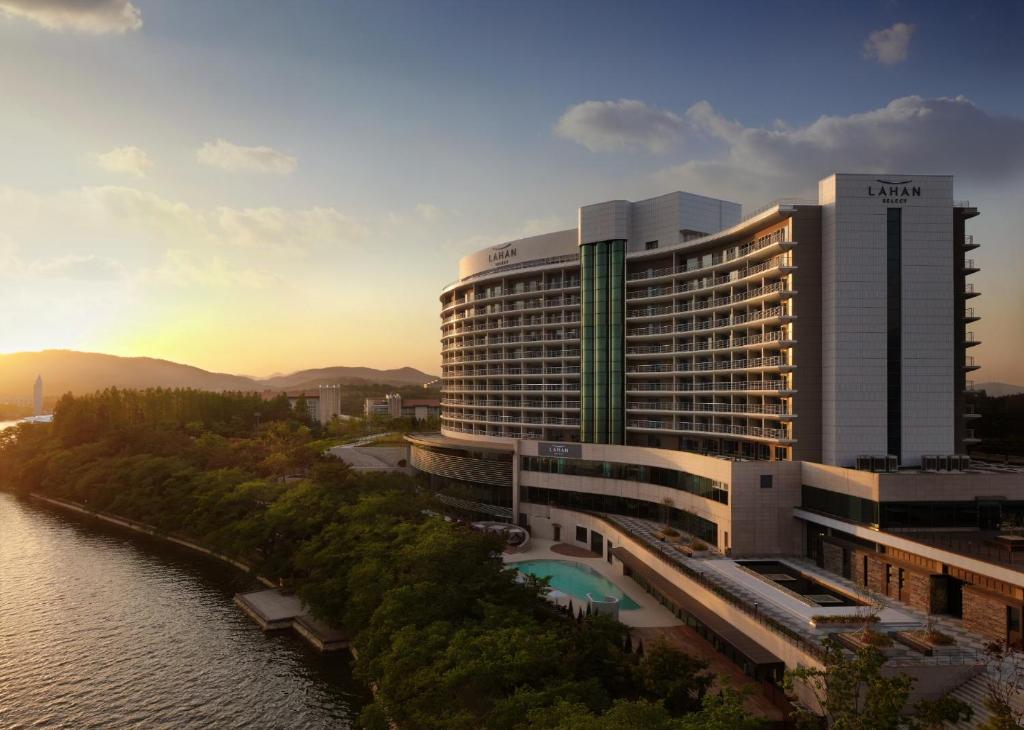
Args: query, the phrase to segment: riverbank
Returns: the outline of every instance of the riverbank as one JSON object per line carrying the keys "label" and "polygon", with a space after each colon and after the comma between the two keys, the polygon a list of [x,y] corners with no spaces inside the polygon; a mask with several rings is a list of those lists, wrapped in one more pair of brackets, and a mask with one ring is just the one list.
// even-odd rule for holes
{"label": "riverbank", "polygon": [[91,509],[84,505],[66,500],[49,497],[36,493],[26,495],[31,499],[43,502],[57,508],[94,518],[103,522],[178,545],[221,561],[252,576],[256,580],[268,588],[276,588],[277,584],[268,578],[256,574],[252,567],[245,563],[216,552],[185,538],[166,533],[153,526],[130,519]]}
{"label": "riverbank", "polygon": [[[101,521],[108,524],[177,545],[220,561],[249,575],[264,586],[266,590],[236,594],[234,603],[265,632],[289,629],[322,654],[350,648],[348,637],[342,632],[324,624],[310,615],[307,608],[293,595],[287,595],[278,589],[278,584],[264,576],[258,575],[250,565],[215,551],[188,539],[166,533],[153,526],[119,516],[90,509],[84,505],[31,492],[28,497],[56,508]],[[282,613],[281,606],[287,606],[287,610]]]}

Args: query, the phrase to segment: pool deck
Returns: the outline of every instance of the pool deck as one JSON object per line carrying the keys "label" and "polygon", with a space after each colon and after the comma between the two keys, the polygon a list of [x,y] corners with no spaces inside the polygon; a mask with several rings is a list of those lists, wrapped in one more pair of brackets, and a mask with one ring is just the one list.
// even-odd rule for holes
{"label": "pool deck", "polygon": [[[576,548],[569,557],[563,551],[551,548],[574,547],[548,540],[532,538],[524,550],[511,553],[505,553],[503,557],[506,564],[532,560],[558,560],[568,562],[577,562],[593,569],[619,588],[632,600],[640,605],[639,609],[619,611],[619,621],[630,627],[665,627],[682,625],[680,621],[669,611],[629,578],[621,575],[603,559],[594,553]],[[582,605],[579,598],[564,596],[556,599],[556,603],[565,604],[572,598],[574,605]]]}

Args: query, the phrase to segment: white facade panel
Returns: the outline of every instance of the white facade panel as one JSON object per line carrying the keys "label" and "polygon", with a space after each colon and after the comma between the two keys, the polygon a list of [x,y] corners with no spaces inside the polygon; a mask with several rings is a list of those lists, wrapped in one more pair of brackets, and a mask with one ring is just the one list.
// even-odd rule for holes
{"label": "white facade panel", "polygon": [[922,454],[952,454],[954,437],[954,357],[952,177],[943,176],[869,175],[837,174],[819,183],[819,202],[823,207],[822,270],[823,310],[823,457],[826,464],[853,465],[857,456],[888,454],[888,376],[887,209],[902,208],[901,287],[901,464],[908,466],[918,465]]}

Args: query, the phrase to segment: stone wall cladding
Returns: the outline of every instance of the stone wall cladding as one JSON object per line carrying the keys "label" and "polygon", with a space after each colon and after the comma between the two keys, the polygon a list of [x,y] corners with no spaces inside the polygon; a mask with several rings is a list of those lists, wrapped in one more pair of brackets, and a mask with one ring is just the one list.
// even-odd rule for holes
{"label": "stone wall cladding", "polygon": [[877,556],[878,555],[873,553],[868,555],[867,568],[867,585],[868,589],[874,592],[884,594],[886,593],[886,584],[885,580],[886,574],[886,563]]}
{"label": "stone wall cladding", "polygon": [[963,623],[966,630],[976,633],[992,641],[1002,642],[1006,640],[1006,603],[999,597],[977,589],[971,586],[965,585],[963,589]]}
{"label": "stone wall cladding", "polygon": [[930,575],[924,572],[910,571],[905,570],[904,587],[904,601],[912,607],[927,613],[935,613],[932,603],[932,581]]}
{"label": "stone wall cladding", "polygon": [[823,542],[822,547],[823,563],[822,567],[826,570],[841,576],[843,575],[844,550],[841,546],[826,542]]}

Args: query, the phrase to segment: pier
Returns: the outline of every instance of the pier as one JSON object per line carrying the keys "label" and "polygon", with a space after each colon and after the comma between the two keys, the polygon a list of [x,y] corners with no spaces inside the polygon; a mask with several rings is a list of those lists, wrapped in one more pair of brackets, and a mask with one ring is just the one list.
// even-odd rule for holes
{"label": "pier", "polygon": [[287,630],[291,629],[320,652],[327,653],[348,649],[350,642],[346,634],[325,624],[311,615],[307,608],[297,596],[283,593],[277,589],[262,590],[236,594],[234,601],[264,632]]}

